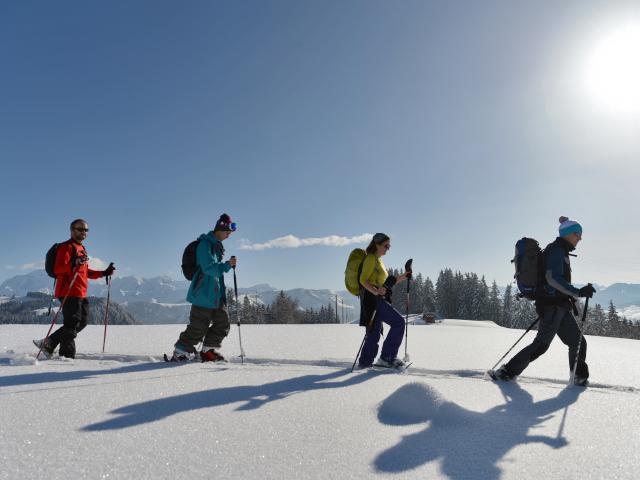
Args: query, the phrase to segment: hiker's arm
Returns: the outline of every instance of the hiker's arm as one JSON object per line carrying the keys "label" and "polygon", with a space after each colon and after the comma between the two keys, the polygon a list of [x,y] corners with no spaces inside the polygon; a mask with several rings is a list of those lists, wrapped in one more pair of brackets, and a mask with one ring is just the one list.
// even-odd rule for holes
{"label": "hiker's arm", "polygon": [[219,262],[216,257],[211,251],[211,247],[209,243],[203,240],[199,242],[196,252],[196,257],[197,263],[200,267],[202,272],[206,275],[213,276],[219,276],[227,272],[232,268],[229,262]]}
{"label": "hiker's arm", "polygon": [[406,280],[407,280],[408,276],[409,276],[408,272],[403,273],[403,274],[396,276],[396,284],[400,283]]}
{"label": "hiker's arm", "polygon": [[90,269],[88,269],[88,277],[91,279],[98,279],[103,277],[104,276],[103,271],[99,271]]}
{"label": "hiker's arm", "polygon": [[545,277],[547,283],[559,292],[572,297],[579,297],[579,290],[566,281],[564,277],[564,265],[565,261],[564,254],[560,248],[554,248],[548,253]]}

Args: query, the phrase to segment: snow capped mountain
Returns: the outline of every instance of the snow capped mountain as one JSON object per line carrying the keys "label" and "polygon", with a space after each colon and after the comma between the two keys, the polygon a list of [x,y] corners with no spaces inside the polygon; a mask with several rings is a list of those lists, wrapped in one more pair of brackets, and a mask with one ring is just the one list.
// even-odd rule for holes
{"label": "snow capped mountain", "polygon": [[[186,323],[189,309],[186,298],[190,282],[183,280],[175,280],[167,276],[147,278],[136,276],[114,277],[111,286],[111,300],[121,304],[139,320],[144,323]],[[317,310],[330,304],[335,308],[338,294],[338,308],[340,316],[344,305],[345,316],[353,317],[353,312],[359,308],[358,298],[345,291],[335,291],[326,289],[316,290],[299,288],[284,291],[286,295],[297,301],[300,308]],[[30,292],[51,293],[53,282],[43,269],[11,278],[0,284],[0,295],[21,297]],[[239,302],[243,301],[245,296],[249,296],[250,302],[270,305],[282,291],[268,284],[260,284],[247,288],[238,288]],[[99,297],[107,297],[107,284],[101,279],[89,282],[89,295]]]}
{"label": "snow capped mountain", "polygon": [[[0,301],[0,324],[22,324],[26,323],[47,324],[53,319],[48,315],[51,298],[49,294],[38,292],[30,292],[25,296]],[[111,303],[109,310],[109,325],[132,325],[140,323],[125,309],[120,305]],[[88,297],[89,305],[89,324],[103,324],[106,312],[106,298]],[[59,309],[59,301],[54,301],[52,305],[52,316]]]}
{"label": "snow capped mountain", "polygon": [[52,293],[53,279],[48,276],[44,270],[37,270],[29,273],[12,277],[0,284],[0,295],[11,296],[25,296],[29,292],[33,292]]}
{"label": "snow capped mountain", "polygon": [[[183,280],[175,280],[167,276],[147,278],[136,276],[114,277],[111,288],[111,297],[113,301],[126,305],[133,315],[144,323],[185,323],[188,306],[184,306],[190,282]],[[335,291],[327,289],[311,289],[297,288],[283,291],[285,294],[296,301],[301,309],[312,309],[317,310],[330,304],[335,308],[337,294],[338,300],[337,308],[341,319],[344,308],[344,319],[354,318],[359,308],[358,298],[345,291]],[[605,309],[611,300],[622,315],[635,320],[640,318],[640,284],[615,283],[607,287],[595,287],[599,290],[594,297],[593,304],[600,303]],[[44,270],[37,270],[27,274],[15,276],[0,284],[0,296],[24,296],[29,292],[51,293],[53,281]],[[237,289],[241,303],[246,295],[252,303],[273,304],[281,290],[267,284],[259,284],[251,287]],[[103,280],[90,281],[89,296],[105,297],[107,293],[107,286]]]}
{"label": "snow capped mountain", "polygon": [[611,300],[617,308],[622,309],[625,307],[635,306],[640,305],[640,284],[616,283],[604,288],[598,290],[593,299],[594,303],[599,303],[605,308]]}
{"label": "snow capped mountain", "polygon": [[[171,303],[184,301],[189,285],[187,281],[174,280],[166,276],[161,276],[150,278],[146,278],[135,276],[114,277],[112,282],[111,291],[112,298],[120,303],[130,300],[140,301],[145,300],[151,301],[154,297],[158,301]],[[24,296],[29,292],[35,292],[52,293],[53,281],[44,270],[36,270],[28,274],[15,276],[0,284],[0,295],[11,296]],[[89,295],[101,297],[107,295],[107,286],[104,280],[100,279],[89,282]]]}

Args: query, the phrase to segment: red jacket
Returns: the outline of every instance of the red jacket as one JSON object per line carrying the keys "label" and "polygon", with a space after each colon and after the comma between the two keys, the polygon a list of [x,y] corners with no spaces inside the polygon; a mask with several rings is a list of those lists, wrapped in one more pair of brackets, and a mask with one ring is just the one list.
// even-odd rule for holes
{"label": "red jacket", "polygon": [[[87,262],[76,269],[72,266],[75,258],[88,255],[83,245],[69,239],[67,242],[60,244],[57,250],[54,271],[56,278],[55,298],[61,298],[66,296],[83,298],[87,297],[88,279],[97,279],[103,277],[103,272],[89,269]],[[78,273],[70,291],[69,287],[76,270]]]}

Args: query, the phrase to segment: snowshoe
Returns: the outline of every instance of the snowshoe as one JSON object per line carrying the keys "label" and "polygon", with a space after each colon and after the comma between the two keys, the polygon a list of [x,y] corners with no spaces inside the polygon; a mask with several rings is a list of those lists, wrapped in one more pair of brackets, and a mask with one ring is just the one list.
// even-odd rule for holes
{"label": "snowshoe", "polygon": [[586,387],[589,385],[589,382],[587,378],[583,377],[575,376],[574,379],[573,383],[575,386]]}
{"label": "snowshoe", "polygon": [[510,374],[507,370],[505,365],[502,366],[496,370],[490,370],[486,372],[492,380],[497,381],[508,381],[513,380],[514,376]]}
{"label": "snowshoe", "polygon": [[391,360],[383,359],[381,356],[375,364],[375,366],[379,367],[388,368],[402,368],[405,366],[405,362],[398,358],[390,359]]}
{"label": "snowshoe", "polygon": [[195,352],[189,352],[176,348],[173,353],[170,359],[165,353],[164,357],[165,361],[170,362],[187,362],[194,361],[199,358]]}
{"label": "snowshoe", "polygon": [[50,359],[54,353],[54,348],[51,348],[51,346],[48,339],[43,339],[39,340],[33,340],[33,344],[39,349],[40,349],[47,359]]}
{"label": "snowshoe", "polygon": [[407,370],[412,363],[405,363],[402,359],[396,358],[390,360],[379,358],[377,362],[372,366],[375,367],[384,368],[396,370],[402,373]]}

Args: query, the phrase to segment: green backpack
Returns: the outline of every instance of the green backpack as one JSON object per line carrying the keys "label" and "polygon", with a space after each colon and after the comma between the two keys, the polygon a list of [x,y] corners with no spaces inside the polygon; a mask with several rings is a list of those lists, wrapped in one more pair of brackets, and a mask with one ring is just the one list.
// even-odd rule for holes
{"label": "green backpack", "polygon": [[356,248],[350,253],[345,272],[345,285],[347,290],[354,295],[359,297],[361,286],[359,280],[364,260],[367,254],[362,248]]}

